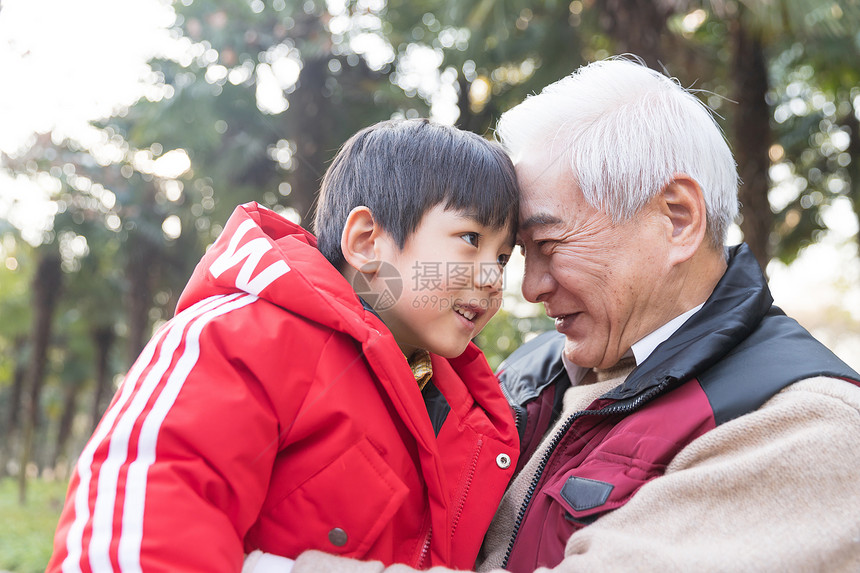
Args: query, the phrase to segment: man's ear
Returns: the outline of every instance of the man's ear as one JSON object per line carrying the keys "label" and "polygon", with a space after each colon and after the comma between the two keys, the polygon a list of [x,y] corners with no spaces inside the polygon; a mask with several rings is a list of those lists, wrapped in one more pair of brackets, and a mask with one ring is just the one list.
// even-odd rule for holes
{"label": "man's ear", "polygon": [[341,237],[341,247],[344,258],[349,266],[363,273],[373,273],[377,271],[381,261],[380,255],[382,247],[381,242],[384,238],[384,233],[379,225],[375,221],[369,208],[365,206],[360,206],[353,209],[347,217]]}
{"label": "man's ear", "polygon": [[669,241],[671,253],[671,260],[673,264],[686,261],[693,256],[705,240],[707,224],[706,206],[701,188],[695,180],[685,174],[678,174],[664,187],[660,194],[660,204],[661,210],[668,220],[670,232]]}

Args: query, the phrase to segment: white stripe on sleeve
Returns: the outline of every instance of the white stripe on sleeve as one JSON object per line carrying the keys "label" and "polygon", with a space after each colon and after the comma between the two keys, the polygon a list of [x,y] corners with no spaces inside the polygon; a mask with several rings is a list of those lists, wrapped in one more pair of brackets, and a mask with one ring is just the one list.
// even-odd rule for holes
{"label": "white stripe on sleeve", "polygon": [[258,298],[253,295],[247,295],[206,313],[190,327],[185,339],[185,350],[171,372],[163,389],[143,423],[138,442],[137,459],[130,464],[126,484],[126,492],[123,512],[122,529],[119,546],[119,564],[122,571],[141,572],[140,551],[142,538],[145,500],[148,468],[154,463],[158,437],[161,426],[200,355],[200,336],[203,329],[210,320],[254,302]]}
{"label": "white stripe on sleeve", "polygon": [[[160,329],[144,349],[123,382],[120,395],[115,403],[108,409],[94,434],[80,455],[76,467],[79,479],[74,498],[75,519],[71,526],[66,539],[67,554],[62,565],[62,572],[67,573],[79,573],[81,569],[81,559],[83,551],[83,533],[90,518],[89,505],[90,485],[93,477],[92,468],[95,452],[111,431],[117,419],[131,397],[143,370],[150,365],[162,340],[178,331],[180,337],[187,324],[210,309],[238,297],[240,293],[228,296],[222,295],[207,298],[190,307],[175,317],[164,328]],[[96,505],[98,509],[100,492],[109,498],[111,513],[116,494],[115,490],[107,492],[101,489],[101,474],[98,481],[100,486],[96,494]],[[110,545],[111,528],[107,533],[106,548]],[[163,359],[165,352],[163,347],[160,354]],[[175,347],[167,353],[171,355],[175,351]],[[112,570],[108,561],[106,570]],[[114,450],[111,443],[110,451]]]}

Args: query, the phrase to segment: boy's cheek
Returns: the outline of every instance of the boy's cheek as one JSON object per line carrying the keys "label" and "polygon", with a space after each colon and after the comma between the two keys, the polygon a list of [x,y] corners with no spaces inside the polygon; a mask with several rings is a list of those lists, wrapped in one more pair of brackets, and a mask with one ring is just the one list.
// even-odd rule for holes
{"label": "boy's cheek", "polygon": [[483,324],[481,328],[500,310],[503,300],[501,296],[497,297],[493,297],[488,299],[483,299],[472,301],[473,304],[475,304],[485,311],[483,317]]}

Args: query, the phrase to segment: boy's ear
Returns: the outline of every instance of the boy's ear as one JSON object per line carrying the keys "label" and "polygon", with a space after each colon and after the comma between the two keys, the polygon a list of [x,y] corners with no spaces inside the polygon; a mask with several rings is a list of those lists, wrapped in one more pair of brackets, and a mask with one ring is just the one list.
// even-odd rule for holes
{"label": "boy's ear", "polygon": [[381,227],[376,223],[369,208],[365,206],[360,206],[353,209],[347,217],[342,234],[341,247],[344,258],[348,265],[363,273],[372,273],[377,271],[381,261],[381,253],[383,234]]}
{"label": "boy's ear", "polygon": [[701,188],[697,182],[686,174],[678,174],[664,187],[659,196],[661,209],[671,225],[669,239],[672,263],[684,262],[693,256],[705,240],[707,224],[706,206]]}

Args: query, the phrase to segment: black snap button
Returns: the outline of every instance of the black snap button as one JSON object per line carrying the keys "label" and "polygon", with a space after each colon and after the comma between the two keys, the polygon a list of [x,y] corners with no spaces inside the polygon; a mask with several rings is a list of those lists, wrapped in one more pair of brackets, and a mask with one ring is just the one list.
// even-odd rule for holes
{"label": "black snap button", "polygon": [[347,543],[348,539],[347,533],[343,529],[339,528],[333,528],[328,534],[329,541],[336,547],[342,547]]}

